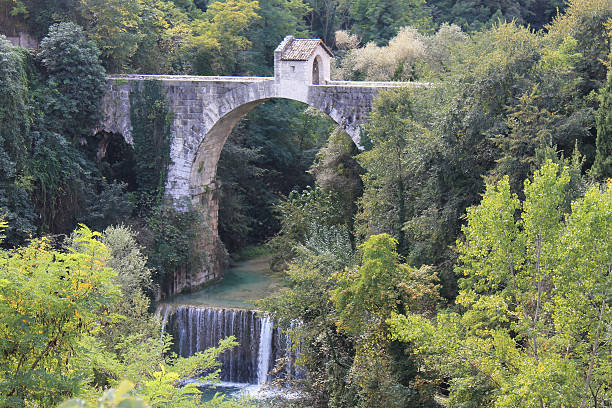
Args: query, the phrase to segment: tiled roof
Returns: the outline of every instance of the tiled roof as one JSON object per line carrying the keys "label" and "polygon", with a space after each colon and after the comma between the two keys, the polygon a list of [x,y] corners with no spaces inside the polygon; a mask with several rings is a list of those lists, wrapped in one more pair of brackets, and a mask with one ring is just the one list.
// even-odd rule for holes
{"label": "tiled roof", "polygon": [[321,45],[329,55],[333,57],[333,53],[328,48],[321,39],[291,39],[290,43],[286,45],[281,55],[281,60],[292,61],[305,61],[309,59],[317,47]]}

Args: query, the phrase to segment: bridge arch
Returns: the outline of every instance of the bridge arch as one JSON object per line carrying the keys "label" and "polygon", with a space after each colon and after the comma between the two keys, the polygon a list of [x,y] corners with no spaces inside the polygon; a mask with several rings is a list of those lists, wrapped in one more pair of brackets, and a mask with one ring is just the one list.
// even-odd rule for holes
{"label": "bridge arch", "polygon": [[[273,91],[260,84],[250,84],[244,89],[236,89],[217,101],[219,108],[217,117],[211,119],[209,127],[196,136],[193,144],[196,148],[191,162],[182,162],[187,167],[181,171],[189,171],[189,197],[191,203],[204,210],[208,228],[215,241],[219,240],[218,235],[218,214],[219,210],[216,181],[218,162],[223,148],[229,136],[237,124],[250,112],[257,107],[273,99],[281,99],[297,101],[308,105],[326,114],[339,125],[345,129],[357,146],[360,146],[359,131],[359,126],[365,119],[353,105],[339,104],[335,98],[322,97],[331,90],[324,87],[313,87],[309,92],[299,93],[294,90],[290,92],[278,92],[278,87],[274,87]],[[173,161],[168,178],[167,191],[174,192],[172,168],[178,163]],[[371,99],[367,97],[366,117],[369,112]],[[347,94],[347,90],[339,94]]]}
{"label": "bridge arch", "polygon": [[[218,229],[218,205],[216,195],[217,186],[215,182],[220,155],[228,138],[237,124],[250,112],[257,107],[273,99],[279,99],[292,100],[304,103],[325,113],[338,124],[342,126],[343,119],[339,117],[337,111],[325,112],[322,106],[296,99],[275,97],[258,99],[240,105],[226,113],[216,121],[203,137],[192,162],[190,170],[189,187],[191,202],[202,208],[206,208],[206,213],[210,228],[216,236]],[[353,140],[359,146],[359,140],[357,136]]]}

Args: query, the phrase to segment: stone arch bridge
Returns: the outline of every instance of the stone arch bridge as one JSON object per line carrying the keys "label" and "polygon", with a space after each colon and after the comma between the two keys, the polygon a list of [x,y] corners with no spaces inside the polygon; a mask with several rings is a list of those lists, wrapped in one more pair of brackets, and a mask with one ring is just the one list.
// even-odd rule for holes
{"label": "stone arch bridge", "polygon": [[[174,278],[170,292],[175,293],[191,289],[221,276],[222,269],[217,228],[218,224],[218,206],[215,182],[218,161],[222,148],[235,125],[249,112],[257,106],[273,98],[282,98],[303,102],[325,113],[344,128],[359,147],[360,125],[365,123],[372,108],[373,99],[381,89],[424,85],[415,83],[383,82],[346,82],[329,80],[329,68],[319,55],[312,55],[310,60],[300,61],[289,60],[290,64],[303,63],[307,68],[303,71],[318,75],[322,70],[324,77],[298,79],[281,75],[281,67],[276,54],[275,77],[223,77],[189,76],[127,75],[109,77],[106,94],[102,103],[103,119],[99,130],[122,135],[128,143],[132,144],[132,128],[130,120],[130,93],[142,88],[144,81],[159,80],[167,97],[173,116],[171,128],[172,141],[165,193],[177,208],[186,208],[185,203],[189,201],[203,210],[208,229],[203,235],[202,250],[206,252],[207,261],[203,270],[190,273],[186,272]],[[289,72],[295,72],[295,68],[290,68]]]}

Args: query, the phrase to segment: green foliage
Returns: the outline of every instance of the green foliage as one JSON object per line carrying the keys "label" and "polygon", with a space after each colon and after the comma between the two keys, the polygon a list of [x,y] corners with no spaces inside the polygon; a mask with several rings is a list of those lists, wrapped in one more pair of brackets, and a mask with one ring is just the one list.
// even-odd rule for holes
{"label": "green foliage", "polygon": [[28,170],[26,153],[30,143],[29,133],[31,124],[28,106],[28,88],[26,68],[27,60],[25,53],[12,45],[0,36],[0,101],[0,124],[0,185],[0,213],[6,213],[10,226],[7,244],[16,244],[25,239],[31,233],[37,231],[33,223],[35,216],[29,194],[31,187],[31,178]]}
{"label": "green foliage", "polygon": [[[281,289],[278,294],[259,303],[295,338],[302,339],[300,361],[308,371],[308,400],[314,405],[376,407],[383,403],[390,406],[432,406],[431,394],[415,377],[414,361],[406,362],[401,353],[392,355],[391,344],[387,341],[385,320],[393,310],[406,310],[432,312],[438,288],[432,283],[435,277],[427,267],[419,271],[399,263],[393,239],[387,235],[374,236],[360,248],[363,253],[362,262],[356,267],[349,233],[344,228],[332,225],[314,224],[307,232],[303,243],[294,248],[296,255],[287,268],[288,289]],[[296,318],[301,325],[294,325]]]}
{"label": "green foliage", "polygon": [[[501,24],[467,39],[453,41],[453,47],[440,46],[448,41],[432,42],[430,54],[444,53],[442,82],[432,89],[394,91],[379,98],[366,129],[373,146],[357,158],[364,169],[364,194],[360,201],[361,209],[357,217],[356,234],[362,241],[371,234],[387,232],[399,240],[399,251],[413,265],[435,265],[444,287],[443,295],[451,300],[457,291],[452,266],[455,257],[449,247],[460,233],[461,217],[466,208],[478,202],[484,180],[493,182],[508,174],[512,187],[521,195],[522,180],[548,158],[556,158],[560,150],[568,158],[580,148],[588,167],[594,157],[594,109],[590,97],[584,88],[585,81],[579,42],[571,37],[560,38],[557,34],[537,35],[514,24]],[[572,188],[579,187],[582,162],[577,155],[572,165]],[[428,63],[415,66],[433,76],[438,69]],[[571,9],[575,15],[587,14],[589,9],[581,11],[574,4]],[[388,57],[371,54],[381,64]]]}
{"label": "green foliage", "polygon": [[149,264],[154,271],[154,281],[170,291],[174,290],[169,285],[175,275],[181,273],[192,273],[202,267],[204,260],[200,245],[203,239],[203,235],[207,233],[202,214],[196,208],[183,212],[168,206],[159,206],[153,210],[152,214],[147,220],[147,226],[152,235],[152,242],[148,247]]}
{"label": "green foliage", "polygon": [[[354,352],[353,341],[343,333],[338,331],[336,326],[337,312],[331,299],[331,291],[337,287],[336,272],[350,266],[354,260],[352,245],[349,235],[346,230],[333,226],[318,225],[307,232],[306,244],[300,245],[295,249],[296,255],[285,272],[288,285],[272,297],[260,301],[257,305],[273,315],[275,320],[295,340],[300,339],[301,345],[299,363],[307,369],[309,381],[304,384],[313,406],[327,406],[334,407],[355,406],[358,402],[355,388],[348,380],[348,371],[352,363]],[[301,321],[299,325],[294,324],[296,320]]]}
{"label": "green foliage", "polygon": [[152,289],[151,272],[146,265],[147,259],[142,253],[142,248],[137,244],[135,234],[129,227],[119,226],[112,226],[103,231],[102,241],[110,251],[110,258],[107,263],[108,266],[117,272],[116,282],[121,288],[125,298],[128,300],[134,297],[140,292]]}
{"label": "green foliage", "polygon": [[[597,115],[597,134],[596,147],[597,145],[595,160],[592,169],[593,174],[600,179],[612,178],[612,69],[609,66],[606,84],[600,91],[599,98],[599,109]],[[612,50],[610,55],[612,58]],[[611,57],[608,61],[612,61]]]}
{"label": "green foliage", "polygon": [[119,0],[88,0],[81,3],[81,12],[87,21],[95,22],[94,26],[88,29],[102,51],[105,64],[111,72],[117,72],[125,66],[130,57],[134,55],[143,36],[139,29],[141,6],[140,2]]}
{"label": "green foliage", "polygon": [[522,203],[510,190],[508,178],[488,187],[480,205],[469,209],[465,228],[465,242],[459,241],[460,264],[458,270],[463,276],[458,302],[463,308],[440,312],[435,323],[416,315],[396,316],[389,322],[396,338],[415,346],[415,350],[443,375],[451,378],[450,403],[454,406],[537,407],[604,406],[610,398],[601,378],[609,374],[609,362],[603,362],[609,346],[601,325],[610,319],[609,275],[610,259],[609,235],[612,224],[608,209],[612,203],[611,187],[594,186],[573,204],[571,214],[563,213],[564,203],[568,198],[569,170],[549,162],[534,174],[533,181],[525,180],[525,199]]}
{"label": "green foliage", "polygon": [[5,232],[5,231],[8,226],[8,222],[6,221],[6,217],[7,216],[3,215],[1,216],[0,217],[0,243],[2,243],[6,237],[7,236],[1,234]]}
{"label": "green foliage", "polygon": [[[14,224],[9,234],[9,243],[16,244],[30,233],[35,233],[39,228],[45,232],[68,233],[88,204],[105,206],[98,201],[102,196],[114,205],[117,215],[131,211],[120,188],[101,188],[101,192],[97,190],[98,185],[109,186],[98,178],[94,166],[87,158],[84,151],[92,141],[89,137],[99,118],[99,107],[104,87],[104,71],[98,60],[98,52],[94,44],[87,41],[81,29],[73,24],[65,23],[51,27],[49,35],[42,41],[39,56],[40,66],[35,66],[35,61],[22,52],[20,82],[19,88],[7,83],[7,102],[21,100],[21,107],[12,103],[5,106],[12,111],[6,118],[8,125],[5,131],[18,132],[19,138],[3,136],[11,156],[12,168],[6,168],[6,176],[12,180],[0,196],[0,201]],[[108,208],[105,214],[96,214],[87,220],[103,224],[103,218],[108,218]],[[10,122],[16,113],[21,116],[18,124]],[[33,226],[31,221],[35,213],[39,225]],[[13,74],[6,76],[7,81],[18,78]],[[16,89],[20,90],[19,99],[14,99]]]}
{"label": "green foliage", "polygon": [[279,234],[270,240],[268,245],[272,248],[276,255],[270,264],[274,268],[282,268],[295,254],[296,246],[306,241],[311,230],[320,226],[328,227],[346,225],[346,221],[343,217],[344,213],[333,191],[325,191],[317,187],[309,187],[300,193],[296,191],[291,192],[287,200],[279,203],[277,209],[281,223],[281,228]]}
{"label": "green foliage", "polygon": [[[397,241],[386,233],[372,236],[359,247],[362,257],[361,264],[338,274],[338,287],[332,291],[331,298],[338,312],[337,326],[355,338],[355,358],[350,373],[351,380],[359,387],[360,407],[374,407],[382,405],[393,407],[414,406],[433,406],[432,394],[428,387],[419,384],[420,380],[414,371],[412,361],[403,361],[405,368],[413,372],[400,372],[405,381],[398,380],[398,364],[394,365],[390,352],[391,348],[388,337],[387,319],[399,311],[409,310],[415,313],[431,314],[434,310],[439,288],[435,285],[436,275],[427,267],[418,270],[399,263],[399,255],[396,251]],[[406,360],[403,355],[399,359]]]}
{"label": "green foliage", "polygon": [[[128,369],[120,374],[129,376],[134,382],[124,380],[116,385],[116,389],[108,389],[99,398],[97,392],[93,392],[86,398],[90,403],[83,399],[76,399],[64,402],[60,407],[122,407],[126,406],[158,408],[173,406],[189,408],[217,408],[252,407],[248,401],[238,402],[226,399],[224,395],[218,393],[209,401],[202,403],[202,393],[196,384],[184,381],[197,377],[202,381],[213,383],[219,381],[220,363],[217,356],[238,344],[232,336],[220,341],[219,346],[211,348],[187,358],[167,358],[163,356],[168,350],[168,343],[150,338],[145,342],[139,344],[140,338],[127,338],[125,343],[116,345],[119,353],[126,353],[118,367],[125,364]],[[114,356],[106,353],[103,357],[107,367],[112,365]],[[90,349],[90,355],[101,354]]]}
{"label": "green foliage", "polygon": [[261,233],[259,217],[255,216],[256,207],[267,205],[266,201],[270,199],[269,192],[264,190],[261,178],[265,176],[265,170],[258,166],[263,158],[260,152],[261,148],[252,148],[245,144],[244,133],[240,131],[234,131],[228,138],[221,152],[217,169],[217,176],[220,185],[219,192],[219,235],[225,246],[231,252],[238,250],[251,240],[253,236],[257,237]]}
{"label": "green foliage", "polygon": [[[147,261],[129,229],[111,228],[102,237],[111,255],[104,263],[118,272],[108,285],[121,284],[122,299],[89,307],[101,320],[66,317],[66,340],[51,344],[53,329],[44,316],[61,313],[44,274],[37,285],[2,269],[10,285],[0,287],[6,293],[27,286],[19,295],[51,299],[44,310],[39,300],[6,306],[5,345],[0,386],[12,407],[28,398],[28,404],[49,405],[79,390],[81,398],[95,405],[102,389],[110,387],[97,405],[127,405],[132,396],[151,406],[196,404],[195,390],[176,386],[198,368],[215,371],[210,356],[186,362],[166,356],[169,338],[159,338],[159,324],[148,313],[154,280],[171,290],[172,277],[202,267],[203,223],[199,212],[181,213],[161,205],[169,156],[171,114],[161,86],[153,80],[131,94],[134,148],[108,149],[111,135],[90,136],[96,125],[105,76],[99,58],[110,72],[205,74],[270,74],[273,50],[285,35],[321,36],[330,44],[336,28],[358,33],[367,47],[340,52],[339,76],[345,79],[417,80],[436,82],[436,87],[382,93],[362,136],[365,150],[355,163],[353,143],[340,131],[333,134],[312,170],[319,186],[297,194],[314,179],[305,173],[332,127],[296,104],[270,103],[250,115],[231,138],[219,164],[221,235],[232,249],[282,231],[270,244],[278,253],[275,266],[287,266],[288,289],[262,305],[302,343],[302,361],[309,375],[303,382],[311,406],[432,406],[432,393],[448,379],[451,406],[609,406],[609,224],[610,186],[582,191],[581,165],[599,179],[607,177],[609,102],[609,0],[571,0],[562,14],[538,34],[519,25],[543,28],[563,5],[561,1],[447,1],[239,0],[210,2],[203,0],[0,0],[0,25],[11,30],[28,28],[38,36],[51,33],[41,44],[40,59],[0,39],[0,211],[9,222],[5,247],[18,244],[35,232],[68,233],[78,219],[100,229],[127,218],[136,204],[147,223],[140,231],[150,257]],[[69,277],[67,255],[35,240],[30,246],[1,254],[0,259],[25,265],[27,252],[29,272],[46,263]],[[437,298],[434,276],[440,276],[445,298],[452,303],[457,292],[452,244],[460,234],[465,209],[482,200],[481,206],[469,210],[464,234],[468,244],[459,243],[461,288],[455,309],[440,313],[435,324],[428,321]],[[410,342],[409,355],[388,336],[390,323],[397,338]],[[548,163],[527,185],[522,181],[550,158],[558,165]],[[274,206],[284,194],[290,197],[278,205],[280,220],[271,222]],[[359,41],[348,37],[337,45],[350,50]],[[364,189],[354,227],[355,200],[361,193],[361,175]],[[86,32],[68,22],[50,27],[56,21],[80,22]],[[68,279],[57,279],[58,286],[69,291]],[[34,370],[28,371],[37,355],[43,355]],[[88,245],[72,244],[76,254]]]}
{"label": "green foliage", "polygon": [[11,0],[4,0],[4,2],[12,3],[19,6],[19,14],[14,16],[14,18],[6,22],[9,26],[13,24],[17,27],[16,33],[20,31],[27,32],[39,39],[44,37],[48,32],[49,27],[61,21],[74,21],[76,17],[77,1],[73,0],[21,0],[17,1]]}
{"label": "green foliage", "polygon": [[612,11],[609,0],[570,0],[565,13],[556,17],[548,28],[550,36],[560,41],[568,37],[574,38],[577,42],[576,49],[582,54],[577,66],[577,70],[584,81],[580,86],[581,92],[586,95],[592,91],[602,88],[606,79],[607,68],[605,62],[610,51],[610,38],[607,26],[612,15]]}
{"label": "green foliage", "polygon": [[126,192],[128,186],[124,183],[108,183],[102,179],[100,192],[89,195],[85,198],[86,211],[79,219],[79,221],[95,229],[99,230],[104,228],[109,225],[117,225],[131,216],[135,206],[133,194]]}
{"label": "green foliage", "polygon": [[335,0],[308,0],[307,3],[311,11],[305,17],[310,32],[317,38],[321,38],[327,45],[334,45],[335,40],[334,38],[336,30],[344,25],[345,19],[343,7]]}
{"label": "green foliage", "polygon": [[[407,283],[412,279],[417,277],[417,271],[407,266],[399,264],[399,255],[396,251],[397,241],[387,234],[372,235],[368,240],[359,247],[362,254],[362,261],[358,269],[354,269],[343,272],[338,276],[339,288],[332,292],[332,299],[339,311],[339,324],[342,329],[353,335],[370,331],[373,336],[384,338],[385,334],[385,321],[392,312],[408,309],[425,313],[434,309],[434,304],[426,304],[436,298],[435,274],[420,273],[418,278],[424,281],[417,286],[413,283]],[[403,291],[411,291],[410,297],[403,297]]]}
{"label": "green foliage", "polygon": [[333,127],[331,119],[299,103],[274,100],[256,109],[243,120],[229,137],[219,159],[217,182],[220,187],[219,202],[219,230],[221,238],[229,250],[233,251],[246,244],[258,244],[264,242],[279,231],[280,226],[274,215],[276,205],[293,190],[299,191],[313,182],[312,176],[306,173],[312,164],[316,153]]}
{"label": "green foliage", "polygon": [[101,116],[100,109],[101,99],[105,91],[105,71],[99,61],[99,52],[95,44],[86,39],[85,34],[81,28],[71,23],[61,23],[50,27],[48,35],[41,41],[39,56],[42,65],[45,69],[48,89],[45,109],[48,119],[46,123],[48,130],[59,133],[71,140],[78,138],[83,139],[97,126]]}
{"label": "green foliage", "polygon": [[342,210],[341,218],[345,221],[352,232],[354,221],[354,215],[357,211],[357,201],[363,192],[363,184],[360,176],[363,174],[363,170],[354,157],[359,150],[350,137],[343,129],[337,127],[331,134],[325,146],[317,153],[316,160],[310,171],[315,177],[316,183],[322,190],[334,192],[335,198]]}
{"label": "green foliage", "polygon": [[[76,366],[87,380],[89,386],[81,388],[79,395],[82,399],[66,402],[65,406],[88,406],[84,399],[96,406],[123,406],[129,402],[123,402],[126,396],[128,401],[155,408],[168,406],[221,408],[235,406],[220,394],[201,406],[201,393],[195,384],[185,381],[199,376],[201,381],[213,383],[219,381],[220,363],[217,356],[238,344],[231,337],[221,341],[218,347],[208,349],[189,358],[179,358],[169,352],[172,339],[166,334],[160,336],[160,320],[149,313],[150,301],[143,293],[154,289],[150,271],[147,267],[147,260],[136,243],[134,231],[126,227],[108,227],[102,235],[101,242],[108,247],[109,257],[105,264],[118,273],[113,279],[121,290],[121,299],[107,306],[107,311],[112,319],[91,335],[81,340],[79,358]],[[68,243],[75,249],[82,250],[79,232]],[[109,389],[99,397],[99,389],[117,387]]]}
{"label": "green foliage", "polygon": [[507,117],[507,125],[511,133],[500,135],[494,140],[502,154],[498,160],[495,168],[492,172],[494,178],[499,178],[506,174],[512,176],[511,186],[516,190],[520,188],[522,181],[526,179],[531,171],[538,163],[540,157],[537,157],[536,152],[541,151],[552,144],[552,126],[555,116],[545,109],[538,108],[536,99],[538,96],[534,93],[521,96],[517,105],[512,108]]}
{"label": "green foliage", "polygon": [[271,68],[273,64],[273,52],[278,45],[286,35],[294,35],[300,39],[308,35],[303,18],[309,11],[308,6],[304,0],[260,0],[258,14],[260,18],[251,25],[247,33],[247,37],[252,45],[242,56],[241,65],[241,72],[249,72],[259,75],[272,75]]}
{"label": "green foliage", "polygon": [[411,1],[387,0],[356,0],[358,1],[348,2],[347,6],[352,22],[352,30],[361,38],[364,43],[374,42],[379,45],[383,45],[398,33],[400,28],[406,26],[411,26],[426,31],[430,29],[432,24],[428,9],[425,0],[409,0]]}
{"label": "green foliage", "polygon": [[79,399],[75,399],[67,401],[59,405],[58,408],[87,408],[91,407],[100,408],[147,408],[148,406],[139,398],[133,396],[134,386],[133,384],[127,381],[123,381],[116,389],[111,388],[104,392],[95,405],[89,405],[86,401]]}
{"label": "green foliage", "polygon": [[562,11],[567,5],[565,1],[559,0],[549,0],[537,1],[523,0],[517,1],[503,0],[499,1],[477,0],[473,1],[465,0],[456,1],[442,0],[428,0],[428,4],[432,9],[433,18],[436,23],[448,22],[459,25],[467,31],[477,31],[502,21],[516,21],[521,24],[529,25],[536,30],[542,29],[547,24],[556,16],[558,11]]}
{"label": "green foliage", "polygon": [[80,2],[77,10],[89,35],[95,41],[102,52],[102,59],[107,69],[113,73],[137,70],[145,70],[150,73],[161,73],[171,69],[173,57],[178,59],[180,55],[180,46],[184,42],[181,37],[189,34],[188,21],[188,16],[170,2],[153,0],[140,1],[118,0],[87,0]]}
{"label": "green foliage", "polygon": [[247,50],[251,44],[247,36],[249,26],[258,20],[259,2],[246,0],[227,0],[225,1],[215,1],[209,4],[201,19],[194,21],[193,26],[193,37],[190,41],[190,46],[194,48],[193,55],[193,64],[195,72],[201,75],[205,75],[236,72],[238,61],[238,52]]}
{"label": "green foliage", "polygon": [[398,240],[398,252],[407,258],[409,264],[419,267],[424,264],[435,265],[443,286],[442,293],[446,298],[452,298],[456,289],[455,277],[452,270],[453,254],[449,247],[458,232],[463,203],[473,186],[465,182],[454,179],[453,166],[457,164],[452,149],[438,133],[424,125],[433,121],[429,116],[432,111],[440,108],[438,90],[414,92],[410,90],[400,90],[382,94],[375,103],[371,119],[366,128],[373,147],[360,154],[357,158],[366,173],[362,176],[365,191],[359,201],[360,208],[356,218],[355,231],[359,241],[365,241],[368,236],[384,232],[390,234]]}
{"label": "green foliage", "polygon": [[32,162],[30,166],[34,180],[33,200],[42,217],[44,229],[56,232],[68,232],[73,226],[82,209],[86,196],[97,193],[88,187],[96,181],[92,176],[93,166],[88,161],[80,147],[90,142],[89,136],[97,125],[100,118],[100,108],[101,98],[105,90],[105,72],[98,59],[99,52],[94,43],[87,40],[81,28],[71,23],[62,23],[50,27],[49,35],[41,41],[39,59],[44,69],[42,79],[46,82],[40,87],[38,95],[41,113],[32,133]]}
{"label": "green foliage", "polygon": [[77,232],[78,236],[75,241],[80,249],[62,252],[52,249],[47,239],[33,240],[28,246],[0,253],[0,298],[2,339],[0,343],[1,359],[0,406],[24,407],[29,402],[49,406],[75,391],[81,379],[80,372],[74,370],[80,351],[79,344],[82,338],[97,331],[108,319],[107,306],[115,301],[119,291],[112,281],[114,272],[104,265],[108,255],[107,249],[98,239],[99,235],[82,226]]}
{"label": "green foliage", "polygon": [[134,149],[134,168],[139,205],[145,213],[152,208],[161,203],[166,182],[167,168],[170,162],[170,149],[171,139],[170,128],[172,121],[172,115],[168,108],[168,104],[160,82],[151,80],[143,83],[142,89],[134,90],[130,93],[130,112],[132,127],[132,134]]}

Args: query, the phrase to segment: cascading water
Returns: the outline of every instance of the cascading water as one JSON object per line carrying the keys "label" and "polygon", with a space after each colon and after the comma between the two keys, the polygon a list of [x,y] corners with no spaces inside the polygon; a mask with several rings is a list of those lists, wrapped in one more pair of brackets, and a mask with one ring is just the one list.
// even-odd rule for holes
{"label": "cascading water", "polygon": [[175,350],[180,356],[187,357],[211,347],[217,346],[220,340],[233,335],[240,344],[219,356],[222,363],[221,381],[236,383],[263,384],[270,378],[269,373],[278,358],[284,358],[287,362],[286,376],[296,375],[294,362],[297,354],[291,347],[291,340],[278,329],[274,328],[272,320],[267,316],[260,316],[254,311],[239,309],[228,309],[190,306],[160,305],[156,314],[162,318],[162,329],[173,335]]}
{"label": "cascading water", "polygon": [[262,320],[262,326],[259,345],[258,356],[258,363],[257,380],[258,384],[262,384],[266,382],[269,370],[269,364],[272,348],[273,325],[269,317],[265,316]]}

